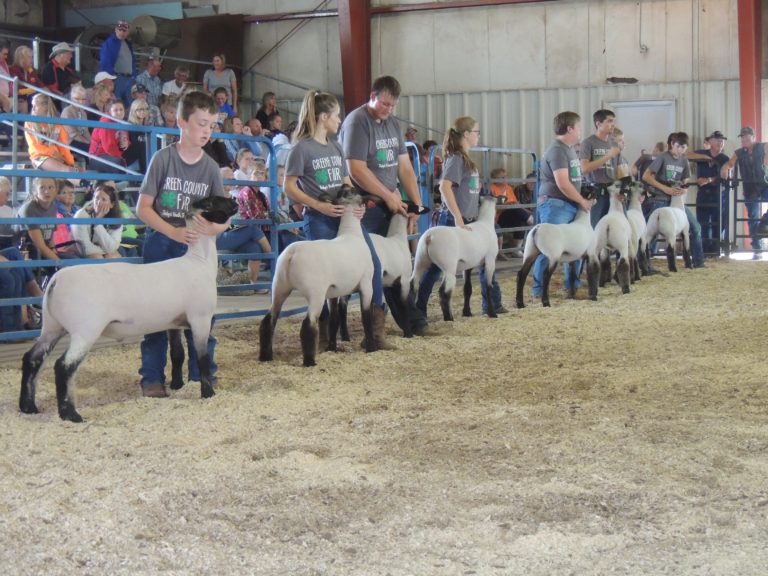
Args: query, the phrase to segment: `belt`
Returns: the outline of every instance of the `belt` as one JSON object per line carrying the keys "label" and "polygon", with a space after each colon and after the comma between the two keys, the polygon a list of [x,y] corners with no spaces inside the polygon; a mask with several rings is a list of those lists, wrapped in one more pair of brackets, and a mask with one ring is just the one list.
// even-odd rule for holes
{"label": "belt", "polygon": [[133,77],[133,74],[117,73],[115,73],[116,76],[129,77]]}

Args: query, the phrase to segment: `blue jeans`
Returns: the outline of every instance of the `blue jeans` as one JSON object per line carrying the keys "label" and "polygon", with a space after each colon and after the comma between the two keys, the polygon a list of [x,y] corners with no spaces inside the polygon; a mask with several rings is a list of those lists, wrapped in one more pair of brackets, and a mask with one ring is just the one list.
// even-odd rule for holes
{"label": "blue jeans", "polygon": [[754,250],[760,250],[760,239],[758,235],[758,227],[760,220],[768,219],[768,211],[761,216],[760,211],[760,203],[768,201],[768,188],[761,189],[758,197],[751,200],[745,200],[744,203],[747,211],[749,235],[751,239],[751,245]]}
{"label": "blue jeans", "polygon": [[[5,268],[0,270],[0,299],[7,298],[19,298],[25,295],[27,283],[34,279],[32,268]],[[21,329],[21,306],[0,306],[0,331],[16,331]],[[10,247],[0,250],[0,254],[10,261],[20,261],[24,259],[18,248]]]}
{"label": "blue jeans", "polygon": [[[575,218],[579,208],[567,201],[556,198],[547,197],[538,203],[538,217],[540,223],[563,224],[571,223]],[[541,298],[543,290],[543,280],[544,272],[549,266],[549,260],[541,254],[536,260],[534,266],[532,295],[536,298]],[[580,288],[579,276],[581,268],[581,260],[576,260],[575,279],[571,274],[570,265],[564,265],[564,285],[567,290]]]}
{"label": "blue jeans", "polygon": [[228,230],[219,235],[216,241],[217,249],[246,254],[251,253],[263,253],[263,249],[259,243],[261,239],[265,238],[265,234],[258,225],[248,225],[233,229]]}
{"label": "blue jeans", "polygon": [[131,93],[131,88],[135,83],[135,78],[131,76],[121,74],[117,74],[117,78],[115,79],[114,96],[124,102],[126,109],[130,108],[130,106],[133,100]]}
{"label": "blue jeans", "polygon": [[[307,210],[305,214],[304,225],[304,229],[305,237],[309,240],[330,240],[336,238],[340,222],[340,218],[332,218],[314,210]],[[381,264],[367,230],[363,225],[362,231],[365,241],[370,251],[374,267],[372,284],[373,286],[373,293],[372,304],[383,308],[384,300]]]}
{"label": "blue jeans", "polygon": [[702,245],[707,244],[707,252],[719,252],[720,241],[728,238],[727,232],[728,228],[728,208],[726,195],[721,195],[717,189],[713,190],[700,190],[697,194],[696,217],[702,229]]}
{"label": "blue jeans", "polygon": [[610,197],[607,190],[601,190],[597,192],[596,201],[590,211],[590,218],[592,227],[595,228],[600,219],[608,213],[610,206]]}
{"label": "blue jeans", "polygon": [[[442,272],[436,265],[432,264],[425,273],[419,284],[418,296],[416,303],[416,307],[423,312],[426,313],[428,302],[435,284],[440,279]],[[488,306],[485,289],[486,281],[485,266],[481,265],[479,269],[479,274],[481,290],[481,305],[483,314],[487,314]],[[491,292],[495,309],[499,309],[502,305],[502,294],[494,272],[492,280]],[[449,211],[445,210],[439,213],[437,224],[439,226],[444,226],[455,227],[455,219]]]}
{"label": "blue jeans", "polygon": [[[689,225],[689,233],[692,261],[693,266],[699,266],[704,263],[704,256],[701,226],[691,208],[685,205],[685,212]],[[669,207],[669,200],[657,197],[650,201],[652,208],[651,213],[659,207]],[[655,253],[657,240],[654,238],[650,244],[651,255]]]}
{"label": "blue jeans", "polygon": [[[168,336],[167,331],[163,331],[145,335],[141,345],[141,367],[139,371],[142,386],[158,383],[165,384],[165,369],[167,362]],[[156,231],[149,231],[146,236],[143,251],[144,262],[149,263],[162,261],[183,256],[187,251],[187,246],[177,242]],[[185,335],[188,345],[188,380],[199,381],[200,377],[197,355],[193,344],[191,331],[187,329]],[[211,366],[211,377],[217,372],[217,366],[214,359],[216,339],[209,333],[207,349]]]}

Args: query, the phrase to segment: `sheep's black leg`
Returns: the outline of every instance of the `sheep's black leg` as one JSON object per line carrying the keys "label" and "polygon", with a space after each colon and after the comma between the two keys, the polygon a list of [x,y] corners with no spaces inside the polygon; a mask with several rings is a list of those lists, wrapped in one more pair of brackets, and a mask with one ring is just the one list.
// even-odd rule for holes
{"label": "sheep's black leg", "polygon": [[600,272],[600,265],[598,261],[588,260],[587,263],[587,271],[588,291],[590,300],[597,301],[598,285],[598,279]]}
{"label": "sheep's black leg", "polygon": [[617,264],[616,273],[619,285],[621,286],[623,295],[630,292],[630,266],[628,261],[624,258],[620,257],[620,258]]}
{"label": "sheep's black leg", "polygon": [[[576,286],[577,270],[576,265],[577,261],[572,261],[567,264],[570,270],[571,285],[568,289],[568,296],[571,300],[575,298],[576,290]],[[580,269],[579,272],[580,275]]]}
{"label": "sheep's black leg", "polygon": [[361,302],[361,312],[364,335],[364,340],[363,340],[365,351],[368,353],[377,351],[377,349],[374,337],[373,320],[373,310],[371,304],[367,309],[363,308]]}
{"label": "sheep's black leg", "polygon": [[174,390],[180,389],[184,386],[183,371],[185,356],[184,348],[182,340],[182,330],[169,330],[168,333],[172,371],[170,388]]}
{"label": "sheep's black leg", "polygon": [[19,407],[21,412],[29,414],[35,414],[39,412],[35,402],[37,376],[53,346],[37,341],[31,349],[24,354],[22,365],[22,376],[20,392]]}
{"label": "sheep's black leg", "polygon": [[544,276],[542,280],[542,306],[546,307],[550,307],[549,292],[549,288],[551,279],[554,272],[557,267],[557,262],[555,262],[552,266],[551,262],[549,267],[545,268],[544,272]]}
{"label": "sheep's black leg", "polygon": [[693,267],[690,250],[683,242],[683,256],[684,264],[686,269],[692,269]]}
{"label": "sheep's black leg", "polygon": [[273,360],[273,339],[275,327],[278,315],[274,313],[270,310],[261,321],[259,329],[259,346],[260,344],[259,360],[263,362]]}
{"label": "sheep's black leg", "polygon": [[347,318],[348,310],[349,296],[345,296],[339,299],[339,319],[338,319],[340,331],[340,337],[341,341],[348,342],[350,341],[350,337]]}
{"label": "sheep's black leg", "polygon": [[463,272],[464,285],[463,290],[464,301],[463,302],[462,316],[467,317],[471,317],[472,315],[470,304],[470,300],[472,293],[472,284],[471,280],[472,276],[472,269],[468,269]]}
{"label": "sheep's black leg", "polygon": [[84,354],[76,358],[68,364],[65,363],[65,359],[68,355],[69,350],[56,361],[54,370],[58,409],[58,412],[61,419],[71,421],[76,423],[83,422],[83,418],[76,410],[72,396],[72,378],[85,356]]}
{"label": "sheep's black leg", "polygon": [[[392,302],[398,308],[397,315],[400,318],[402,325],[398,324],[403,331],[404,338],[412,338],[414,334],[411,322],[411,305],[409,302],[411,295],[410,283],[407,291],[402,283],[402,278],[398,278],[393,283],[391,290],[393,295]],[[392,315],[394,320],[396,314],[394,309],[392,309]]]}
{"label": "sheep's black leg", "polygon": [[[346,308],[342,303],[343,298],[333,298],[328,300],[329,315],[327,327],[321,323],[318,327],[328,331],[327,340],[327,345],[326,350],[328,351],[337,352],[337,333],[339,328],[342,305]],[[318,341],[322,341],[321,337]]]}
{"label": "sheep's black leg", "polygon": [[536,255],[524,260],[521,268],[518,272],[517,276],[516,305],[519,310],[525,307],[524,300],[524,288],[527,277],[536,260]]}
{"label": "sheep's black leg", "polygon": [[675,253],[674,240],[668,243],[666,253],[668,264],[668,268],[670,272],[677,272]]}
{"label": "sheep's black leg", "polygon": [[303,356],[303,365],[306,367],[311,367],[316,365],[316,353],[318,332],[317,327],[317,322],[312,321],[309,314],[307,315],[302,323],[300,334]]}
{"label": "sheep's black leg", "polygon": [[[204,345],[201,352],[198,352],[198,363],[200,371],[201,381],[201,398],[209,398],[215,395],[210,370],[211,366],[210,357],[207,352],[207,345]],[[207,336],[204,342],[207,344]]]}
{"label": "sheep's black leg", "polygon": [[611,279],[611,267],[610,254],[605,255],[607,251],[603,250],[599,256],[600,262],[600,274],[599,287],[604,287],[606,283],[609,283]]}
{"label": "sheep's black leg", "polygon": [[443,313],[443,317],[444,321],[452,321],[454,320],[451,308],[451,303],[452,291],[446,291],[446,282],[444,279],[440,286],[439,291],[439,296],[441,309]]}

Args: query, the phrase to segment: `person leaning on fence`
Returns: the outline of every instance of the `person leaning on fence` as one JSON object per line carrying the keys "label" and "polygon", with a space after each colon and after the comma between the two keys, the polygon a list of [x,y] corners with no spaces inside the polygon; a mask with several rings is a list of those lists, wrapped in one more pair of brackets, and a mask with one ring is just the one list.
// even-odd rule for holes
{"label": "person leaning on fence", "polygon": [[766,151],[767,144],[763,142],[757,142],[754,129],[749,126],[744,126],[739,133],[740,146],[722,168],[720,174],[721,178],[727,179],[732,168],[736,167],[738,178],[743,186],[744,203],[747,210],[748,222],[748,231],[751,241],[751,246],[756,256],[761,250],[761,235],[758,230],[768,224],[768,210],[761,216],[760,212],[762,203],[768,201],[768,155]]}
{"label": "person leaning on fence", "polygon": [[103,43],[100,50],[99,65],[99,70],[104,71],[116,76],[114,91],[114,95],[123,101],[126,106],[130,106],[131,100],[130,91],[138,71],[137,60],[134,54],[132,42],[128,40],[130,31],[130,23],[124,20],[120,20],[115,25],[114,30]]}
{"label": "person leaning on fence", "polygon": [[728,156],[722,152],[726,138],[718,129],[704,139],[708,147],[697,150],[691,154],[687,154],[688,159],[696,162],[697,189],[696,200],[696,216],[702,228],[702,241],[705,252],[715,252],[719,253],[721,240],[728,240],[728,216],[729,212],[728,193],[722,191],[721,169],[728,161]]}
{"label": "person leaning on fence", "polygon": [[[145,235],[143,259],[146,263],[162,261],[184,255],[189,245],[198,241],[201,235],[216,235],[227,229],[227,224],[215,224],[198,215],[194,217],[193,226],[187,226],[186,211],[192,201],[214,196],[226,196],[218,166],[203,152],[202,147],[210,137],[216,122],[216,110],[212,97],[201,92],[195,91],[186,94],[179,102],[177,118],[181,133],[179,142],[162,149],[154,155],[140,188],[136,215],[152,230]],[[140,369],[142,394],[152,397],[166,397],[164,368],[167,361],[167,331],[145,335],[141,348],[142,364]],[[190,330],[185,330],[189,351],[189,380],[200,380],[200,372]],[[209,335],[208,346],[212,378],[217,368],[214,359],[215,338]]]}
{"label": "person leaning on fence", "polygon": [[[367,209],[362,221],[363,227],[369,232],[386,236],[390,219],[394,213],[408,216],[400,191],[400,185],[412,203],[420,207],[422,203],[415,173],[407,152],[399,122],[393,114],[401,93],[400,83],[393,76],[382,76],[373,81],[368,102],[352,111],[343,122],[340,135],[348,171],[353,182],[365,192],[381,198],[384,204]],[[416,305],[414,297],[410,296],[408,301],[410,322],[413,334],[422,335],[427,333],[427,317]],[[395,320],[402,327],[405,314],[401,312],[401,305],[397,291],[387,287],[383,292]],[[380,268],[374,272],[381,274]]]}
{"label": "person leaning on fence", "polygon": [[[672,196],[683,195],[687,193],[687,186],[690,175],[690,169],[686,153],[688,145],[688,135],[684,132],[673,132],[668,136],[667,145],[668,149],[653,160],[643,175],[643,181],[650,186],[649,191],[654,196],[648,199],[651,204],[651,211],[661,207],[669,206]],[[686,205],[685,211],[689,224],[689,233],[693,264],[694,268],[705,268],[702,242],[701,227],[692,210]],[[655,251],[655,239],[651,244],[651,252]]]}
{"label": "person leaning on fence", "polygon": [[[49,96],[44,94],[36,94],[32,101],[32,115],[41,117],[41,122],[25,122],[24,127],[30,161],[35,168],[48,171],[63,172],[78,172],[72,152],[65,146],[69,144],[68,134],[63,125],[53,123],[58,116],[58,112]],[[77,175],[69,179],[76,185],[81,181]]]}
{"label": "person leaning on fence", "polygon": [[[72,231],[73,239],[81,244],[85,257],[92,259],[117,258],[121,256],[119,250],[122,234],[122,224],[117,223],[103,224],[72,224]],[[115,187],[105,184],[100,184],[95,187],[92,201],[88,203],[75,214],[75,218],[121,218],[122,216]]]}

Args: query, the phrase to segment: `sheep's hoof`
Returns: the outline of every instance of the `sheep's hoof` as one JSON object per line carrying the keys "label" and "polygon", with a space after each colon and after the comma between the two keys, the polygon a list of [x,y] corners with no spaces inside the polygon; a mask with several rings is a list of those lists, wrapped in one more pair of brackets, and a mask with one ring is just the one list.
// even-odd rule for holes
{"label": "sheep's hoof", "polygon": [[472,317],[473,315],[471,311],[469,310],[463,310],[462,312],[462,316],[465,317]]}
{"label": "sheep's hoof", "polygon": [[590,295],[589,298],[592,301],[597,301],[597,296],[595,295]]}
{"label": "sheep's hoof", "polygon": [[545,307],[551,307],[551,305],[549,301],[545,301],[547,302],[542,302],[542,306]]}
{"label": "sheep's hoof", "polygon": [[72,405],[67,405],[59,408],[59,415],[62,420],[70,421],[76,423],[81,423],[84,421],[81,415],[76,411]]}
{"label": "sheep's hoof", "polygon": [[306,367],[312,367],[316,366],[316,362],[314,359],[310,358],[305,358],[303,362],[303,366]]}
{"label": "sheep's hoof", "polygon": [[519,301],[517,303],[516,301],[516,306],[518,309],[522,309],[526,307],[524,303],[525,302]]}
{"label": "sheep's hoof", "polygon": [[623,294],[627,294],[630,293],[630,288],[628,285],[622,287],[622,292]]}
{"label": "sheep's hoof", "polygon": [[201,385],[201,398],[207,399],[212,397],[216,394],[213,388],[214,387],[209,384],[210,385]]}
{"label": "sheep's hoof", "polygon": [[20,410],[22,413],[29,414],[37,414],[40,412],[39,411],[35,404],[28,405],[26,404],[20,404]]}
{"label": "sheep's hoof", "polygon": [[272,361],[273,359],[273,355],[272,351],[266,351],[262,350],[259,355],[259,361],[261,362],[265,362]]}
{"label": "sheep's hoof", "polygon": [[178,379],[180,380],[173,379],[169,387],[173,390],[178,390],[184,387],[185,383],[183,379]]}

